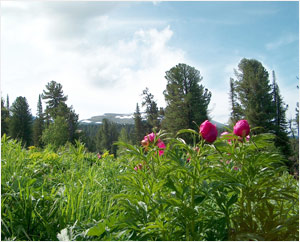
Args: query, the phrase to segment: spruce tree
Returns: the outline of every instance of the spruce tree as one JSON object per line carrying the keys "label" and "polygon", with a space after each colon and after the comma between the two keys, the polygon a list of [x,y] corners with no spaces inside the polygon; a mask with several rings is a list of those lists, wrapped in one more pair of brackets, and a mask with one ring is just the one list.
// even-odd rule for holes
{"label": "spruce tree", "polygon": [[14,102],[11,107],[11,111],[12,115],[10,120],[9,131],[11,137],[22,141],[22,144],[27,146],[31,145],[32,139],[32,116],[26,98],[24,97],[18,96]]}
{"label": "spruce tree", "polygon": [[144,126],[143,124],[141,115],[138,103],[137,102],[136,109],[136,110],[134,114],[134,125],[135,123],[134,130],[134,136],[135,144],[139,144],[140,142],[143,138],[145,134],[144,130]]}
{"label": "spruce tree", "polygon": [[143,107],[146,106],[147,124],[147,132],[152,132],[153,127],[154,128],[159,129],[160,127],[159,115],[159,111],[157,105],[157,104],[154,100],[154,96],[150,93],[148,88],[147,87],[144,91],[143,89],[143,100],[142,105]]}
{"label": "spruce tree", "polygon": [[41,95],[39,95],[37,107],[37,115],[33,125],[33,137],[34,145],[38,147],[41,147],[42,145],[42,135],[44,128],[44,117],[42,105],[41,99]]}
{"label": "spruce tree", "polygon": [[236,90],[238,99],[240,102],[240,108],[243,118],[247,119],[251,127],[263,127],[258,132],[270,132],[272,129],[272,121],[274,117],[274,112],[272,100],[273,99],[271,90],[271,86],[269,82],[269,74],[260,62],[256,60],[252,59],[248,59],[244,58],[240,62],[238,66],[238,71],[234,72],[237,78],[236,82]]}
{"label": "spruce tree", "polygon": [[288,107],[283,101],[282,97],[281,97],[279,88],[277,83],[276,82],[275,72],[273,70],[272,74],[273,78],[272,90],[273,96],[274,115],[273,126],[273,131],[276,136],[275,140],[275,144],[288,159],[291,154],[291,148],[287,131],[288,125],[285,114]]}
{"label": "spruce tree", "polygon": [[199,125],[208,118],[208,107],[211,97],[211,92],[202,85],[199,84],[203,79],[199,71],[192,67],[185,64],[179,64],[166,72],[167,85],[164,94],[167,105],[165,109],[165,117],[163,121],[163,128],[172,134],[175,135],[177,131],[181,129],[191,128],[197,130]]}

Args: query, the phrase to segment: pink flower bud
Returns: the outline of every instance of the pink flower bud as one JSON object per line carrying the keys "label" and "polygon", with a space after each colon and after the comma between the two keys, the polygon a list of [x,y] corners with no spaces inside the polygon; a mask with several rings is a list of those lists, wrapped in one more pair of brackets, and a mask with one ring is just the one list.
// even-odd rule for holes
{"label": "pink flower bud", "polygon": [[250,131],[250,127],[247,120],[239,120],[234,127],[234,134],[240,136],[240,137],[244,137],[248,135],[249,135]]}
{"label": "pink flower bud", "polygon": [[102,157],[98,152],[97,155],[98,159],[101,159]]}
{"label": "pink flower bud", "polygon": [[211,143],[215,141],[217,137],[217,131],[216,126],[212,124],[212,123],[207,120],[200,125],[200,130],[199,132],[203,139],[204,139],[208,142]]}

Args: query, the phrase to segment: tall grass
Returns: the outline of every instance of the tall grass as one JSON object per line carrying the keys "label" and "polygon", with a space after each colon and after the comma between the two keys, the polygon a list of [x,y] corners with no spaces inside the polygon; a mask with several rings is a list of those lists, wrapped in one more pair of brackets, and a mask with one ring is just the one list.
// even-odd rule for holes
{"label": "tall grass", "polygon": [[[228,137],[219,139],[213,144],[207,144],[202,141],[189,146],[181,138],[165,140],[168,143],[163,155],[159,155],[159,149],[155,144],[145,148],[124,143],[118,143],[124,148],[119,158],[106,155],[99,159],[96,154],[87,152],[83,144],[77,142],[75,146],[69,144],[56,150],[49,146],[42,150],[34,147],[25,150],[19,142],[3,136],[1,142],[1,208],[2,240],[219,240],[299,240],[299,209],[298,182],[290,176],[282,164],[282,158],[274,147],[271,135],[265,134],[251,137],[249,142],[242,142],[232,135],[232,144],[227,143]],[[192,131],[186,130],[182,132],[194,136],[199,135]],[[164,140],[164,135],[159,133],[160,138]]]}

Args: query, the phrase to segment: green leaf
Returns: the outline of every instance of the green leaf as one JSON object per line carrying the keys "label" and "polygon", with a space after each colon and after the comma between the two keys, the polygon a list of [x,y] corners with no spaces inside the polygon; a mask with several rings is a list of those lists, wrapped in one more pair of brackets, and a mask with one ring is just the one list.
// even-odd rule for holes
{"label": "green leaf", "polygon": [[232,195],[230,199],[227,203],[227,207],[229,207],[233,204],[237,202],[238,198],[238,194],[233,194],[235,195]]}
{"label": "green leaf", "polygon": [[199,135],[195,130],[191,129],[183,129],[179,131],[178,131],[176,135],[177,136],[184,133],[189,133],[194,134],[198,136]]}
{"label": "green leaf", "polygon": [[99,224],[89,229],[89,231],[87,233],[88,236],[98,236],[102,235],[105,231],[105,223],[99,223]]}
{"label": "green leaf", "polygon": [[194,200],[195,204],[199,204],[207,197],[204,195],[195,195],[195,199]]}

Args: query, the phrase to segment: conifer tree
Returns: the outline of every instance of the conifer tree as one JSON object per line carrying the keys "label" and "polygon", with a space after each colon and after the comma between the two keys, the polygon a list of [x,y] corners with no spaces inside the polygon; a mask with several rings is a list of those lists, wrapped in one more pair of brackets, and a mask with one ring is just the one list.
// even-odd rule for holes
{"label": "conifer tree", "polygon": [[9,110],[5,106],[3,98],[1,96],[1,137],[4,133],[8,135],[9,133],[9,118],[10,118],[9,114]]}
{"label": "conifer tree", "polygon": [[167,85],[164,94],[167,105],[165,109],[165,117],[163,121],[163,127],[169,132],[175,135],[178,130],[187,128],[198,129],[197,125],[199,125],[208,118],[208,107],[211,97],[211,92],[202,85],[199,84],[203,79],[199,71],[192,67],[185,64],[179,64],[166,72]]}
{"label": "conifer tree", "polygon": [[136,110],[134,114],[134,119],[135,127],[134,134],[135,138],[134,139],[136,144],[139,144],[140,142],[143,138],[145,134],[144,130],[144,126],[143,124],[141,115],[138,103],[137,102],[136,109]]}
{"label": "conifer tree", "polygon": [[46,100],[47,105],[46,108],[45,112],[46,126],[49,126],[52,117],[52,121],[58,117],[63,117],[65,120],[68,126],[68,135],[67,137],[68,141],[72,142],[73,143],[77,137],[76,134],[76,130],[78,126],[78,116],[73,109],[73,107],[68,107],[66,103],[68,97],[63,94],[62,86],[61,84],[54,81],[50,81],[46,86],[46,90],[43,90],[42,99]]}
{"label": "conifer tree", "polygon": [[276,82],[275,72],[273,70],[272,74],[273,78],[272,90],[273,96],[274,114],[273,127],[272,129],[276,136],[275,140],[275,144],[287,158],[291,155],[291,147],[290,145],[287,131],[288,125],[285,114],[288,107],[283,101],[282,97],[281,97],[279,88],[277,83]]}
{"label": "conifer tree", "polygon": [[142,105],[143,107],[146,106],[147,122],[147,132],[152,132],[153,127],[154,128],[158,129],[160,126],[159,115],[159,111],[157,105],[157,104],[154,100],[154,96],[150,93],[148,88],[147,87],[144,91],[143,89],[143,100]]}
{"label": "conifer tree", "polygon": [[32,137],[32,116],[26,98],[24,97],[18,96],[14,102],[11,107],[11,111],[12,115],[10,120],[9,131],[11,137],[22,141],[22,144],[27,146],[31,145]]}
{"label": "conifer tree", "polygon": [[270,132],[272,129],[272,121],[274,117],[274,112],[272,100],[273,99],[271,90],[271,86],[269,82],[269,74],[260,62],[256,60],[252,59],[248,59],[244,58],[240,62],[238,66],[238,71],[234,72],[237,78],[236,82],[236,90],[238,99],[240,102],[240,108],[243,118],[247,119],[251,127],[262,127],[262,129],[256,132]]}
{"label": "conifer tree", "polygon": [[6,108],[9,112],[10,109],[10,106],[8,93],[7,95]]}
{"label": "conifer tree", "polygon": [[42,135],[44,128],[44,117],[42,105],[41,99],[41,95],[39,95],[37,107],[37,115],[33,125],[33,137],[34,145],[38,147],[40,147],[42,144]]}
{"label": "conifer tree", "polygon": [[236,86],[235,82],[233,78],[230,78],[230,94],[229,92],[230,98],[231,111],[229,123],[230,123],[233,125],[239,120],[241,119],[241,115],[240,106],[238,102],[237,101]]}
{"label": "conifer tree", "polygon": [[67,104],[64,103],[67,101],[67,96],[66,96],[63,94],[62,85],[52,80],[51,82],[47,83],[46,88],[46,90],[43,90],[42,99],[45,100],[46,100],[47,106],[45,111],[50,114],[50,115],[54,120],[58,115],[58,110],[59,106],[63,106]]}

